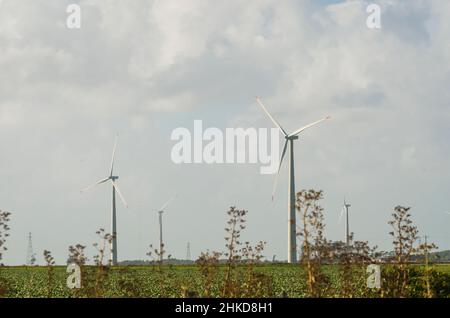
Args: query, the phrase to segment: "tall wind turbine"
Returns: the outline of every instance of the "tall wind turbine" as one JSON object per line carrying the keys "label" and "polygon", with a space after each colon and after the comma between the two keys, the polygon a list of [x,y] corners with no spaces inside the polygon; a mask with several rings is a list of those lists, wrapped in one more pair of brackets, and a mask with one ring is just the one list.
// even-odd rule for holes
{"label": "tall wind turbine", "polygon": [[175,196],[171,198],[160,208],[158,212],[159,216],[159,227],[160,241],[160,245],[159,256],[161,263],[163,260],[163,252],[164,248],[163,239],[163,235],[162,216],[164,212],[164,210],[177,196],[176,194]]}
{"label": "tall wind turbine", "polygon": [[351,205],[347,203],[345,199],[344,198],[344,203],[339,219],[340,221],[344,212],[345,212],[346,216],[346,245],[349,246],[350,244],[350,240],[349,223],[349,207],[351,207]]}
{"label": "tall wind turbine", "polygon": [[128,206],[116,182],[119,178],[118,176],[113,174],[114,170],[115,153],[117,145],[117,136],[116,136],[112,154],[112,156],[110,168],[110,172],[108,177],[101,180],[80,191],[84,192],[100,184],[107,182],[111,182],[112,188],[112,199],[111,222],[111,231],[112,239],[110,245],[110,265],[117,265],[118,260],[117,243],[117,233],[116,210],[116,191],[119,196],[121,200],[125,207],[129,207]]}
{"label": "tall wind turbine", "polygon": [[303,127],[290,134],[288,134],[266,109],[259,97],[257,97],[256,100],[271,121],[278,127],[285,137],[285,141],[281,157],[272,195],[272,199],[273,199],[276,187],[277,180],[282,163],[289,143],[289,149],[290,153],[289,160],[289,182],[288,215],[288,263],[297,263],[296,230],[296,220],[295,191],[294,157],[294,140],[297,140],[299,135],[305,130],[320,123],[330,118],[330,115],[324,118]]}

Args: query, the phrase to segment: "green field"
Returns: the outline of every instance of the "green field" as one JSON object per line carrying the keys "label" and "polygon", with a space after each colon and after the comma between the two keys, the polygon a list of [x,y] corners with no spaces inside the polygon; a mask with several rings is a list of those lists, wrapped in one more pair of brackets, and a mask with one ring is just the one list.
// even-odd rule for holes
{"label": "green field", "polygon": [[[182,297],[188,291],[195,297],[221,297],[226,269],[225,265],[218,266],[208,279],[199,267],[195,265],[174,266],[166,265],[161,267],[155,266],[129,266],[106,268],[104,272],[99,272],[99,267],[89,266],[83,266],[82,289],[69,289],[66,284],[67,275],[65,267],[57,266],[51,267],[50,272],[48,267],[0,267],[0,284],[2,297]],[[254,266],[251,270],[251,276],[248,266],[238,266],[233,271],[232,279],[234,286],[238,286],[240,297],[308,297],[308,293],[304,269],[299,265],[276,264]],[[330,265],[322,267],[325,275],[323,297],[344,297],[341,292],[345,287],[345,282],[338,265]],[[355,267],[351,276],[351,297],[383,297],[382,290],[373,290],[366,287],[365,267]],[[433,265],[433,274],[432,284],[436,297],[450,297],[450,265]],[[422,274],[424,270],[423,266],[411,265],[420,274],[410,277],[411,297],[423,297],[425,286]],[[384,265],[382,273],[389,267]]]}

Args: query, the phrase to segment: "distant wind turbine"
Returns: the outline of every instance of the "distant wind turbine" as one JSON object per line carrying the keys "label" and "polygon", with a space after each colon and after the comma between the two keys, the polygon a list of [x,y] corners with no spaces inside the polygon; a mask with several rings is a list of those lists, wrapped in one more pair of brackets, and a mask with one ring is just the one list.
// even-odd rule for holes
{"label": "distant wind turbine", "polygon": [[349,207],[351,207],[351,205],[347,203],[345,199],[344,198],[344,202],[339,219],[339,223],[344,213],[346,214],[346,245],[348,246],[350,245],[350,241],[349,222],[349,215],[348,210],[349,212]]}
{"label": "distant wind turbine", "polygon": [[158,212],[159,214],[159,225],[160,243],[160,247],[159,254],[160,260],[162,263],[163,259],[163,250],[164,246],[163,239],[163,233],[162,216],[166,207],[178,196],[176,195],[171,198],[160,208]]}
{"label": "distant wind turbine", "polygon": [[288,263],[297,263],[296,231],[296,218],[295,195],[295,185],[294,162],[294,140],[299,139],[298,135],[305,130],[314,126],[330,118],[330,115],[324,118],[303,127],[290,134],[287,133],[268,111],[258,96],[256,100],[271,121],[278,127],[285,137],[285,141],[274,185],[272,196],[272,200],[273,200],[277,183],[277,181],[281,166],[289,143],[290,152],[289,163],[289,188],[288,211]]}
{"label": "distant wind turbine", "polygon": [[110,181],[112,186],[112,200],[111,223],[111,232],[112,238],[110,246],[110,265],[117,265],[118,261],[117,246],[117,235],[116,212],[116,191],[119,196],[121,200],[125,207],[129,207],[128,206],[120,190],[116,181],[120,178],[113,174],[114,168],[115,153],[117,145],[117,136],[116,136],[112,154],[109,177],[103,179],[95,183],[88,187],[81,190],[82,193],[100,184]]}

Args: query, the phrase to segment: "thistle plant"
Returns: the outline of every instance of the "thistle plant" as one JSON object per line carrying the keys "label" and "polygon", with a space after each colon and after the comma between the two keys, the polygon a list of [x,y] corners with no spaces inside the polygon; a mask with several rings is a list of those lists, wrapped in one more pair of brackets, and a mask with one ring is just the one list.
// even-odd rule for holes
{"label": "thistle plant", "polygon": [[97,254],[93,257],[96,268],[94,289],[94,293],[96,297],[100,297],[104,295],[104,285],[106,280],[108,276],[108,269],[105,265],[104,262],[106,247],[110,245],[114,237],[111,233],[106,233],[104,229],[100,228],[96,233],[100,240],[100,244],[98,243],[93,243],[93,247],[97,250]]}
{"label": "thistle plant", "polygon": [[[4,211],[0,211],[0,266],[3,266],[2,262],[3,254],[7,249],[5,245],[6,243],[6,239],[9,235],[9,233],[8,233],[10,229],[8,225],[9,219],[11,213]],[[0,296],[4,295],[7,291],[7,280],[2,277],[0,277]]]}
{"label": "thistle plant", "polygon": [[203,282],[202,287],[203,285],[203,290],[202,297],[212,297],[212,292],[213,284],[215,283],[219,269],[219,260],[222,253],[213,251],[213,252],[206,251],[208,252],[202,252],[200,256],[196,261],[196,263],[200,270],[202,276]]}
{"label": "thistle plant", "polygon": [[53,266],[54,268],[55,262],[53,256],[52,256],[50,251],[46,250],[44,250],[43,254],[45,262],[46,262],[47,270],[47,298],[51,298],[52,296],[52,292],[54,277],[54,271]]}
{"label": "thistle plant", "polygon": [[9,233],[8,233],[10,229],[8,225],[9,220],[10,222],[10,218],[11,213],[10,212],[2,211],[0,209],[0,267],[2,264],[3,254],[7,249],[5,243],[6,245],[6,240],[9,235]]}
{"label": "thistle plant", "polygon": [[323,191],[312,190],[303,190],[297,193],[296,200],[296,207],[299,214],[301,222],[300,230],[298,234],[302,240],[301,249],[301,262],[306,268],[308,292],[311,297],[322,297],[326,291],[326,277],[322,270],[322,261],[328,257],[328,243],[324,235],[325,223],[324,225],[323,209],[317,202],[323,198]]}
{"label": "thistle plant", "polygon": [[408,271],[407,264],[410,260],[411,255],[417,251],[415,244],[418,238],[418,230],[412,221],[409,207],[397,206],[392,214],[392,219],[388,223],[393,229],[389,234],[392,236],[396,263],[395,272],[395,279],[392,280],[392,286],[390,289],[390,293],[395,297],[408,297]]}
{"label": "thistle plant", "polygon": [[425,288],[426,292],[424,297],[429,298],[435,297],[431,288],[430,278],[432,271],[432,270],[429,265],[429,252],[434,249],[435,249],[439,248],[434,243],[430,243],[427,241],[427,237],[425,235],[425,242],[419,245],[418,249],[419,253],[424,255],[425,265],[425,273],[424,278]]}
{"label": "thistle plant", "polygon": [[227,264],[225,272],[224,284],[222,290],[222,297],[231,297],[235,296],[238,292],[236,284],[233,283],[234,277],[234,271],[237,264],[242,258],[239,252],[242,244],[240,240],[241,232],[245,227],[245,216],[248,212],[245,210],[239,210],[235,207],[231,207],[227,213],[230,218],[225,229],[227,236],[225,237],[226,243],[226,251],[224,255],[227,259]]}
{"label": "thistle plant", "polygon": [[87,261],[87,257],[85,256],[84,251],[86,247],[80,244],[76,244],[75,246],[69,246],[69,254],[68,263],[72,263],[76,264],[81,267],[81,266],[85,265]]}
{"label": "thistle plant", "polygon": [[376,251],[377,247],[370,247],[368,241],[358,241],[353,239],[353,232],[350,236],[351,245],[348,245],[344,242],[335,242],[329,245],[329,263],[333,263],[337,266],[338,270],[339,283],[336,287],[335,296],[346,298],[360,297],[364,296],[369,292],[366,287],[366,266],[374,262],[378,254]]}

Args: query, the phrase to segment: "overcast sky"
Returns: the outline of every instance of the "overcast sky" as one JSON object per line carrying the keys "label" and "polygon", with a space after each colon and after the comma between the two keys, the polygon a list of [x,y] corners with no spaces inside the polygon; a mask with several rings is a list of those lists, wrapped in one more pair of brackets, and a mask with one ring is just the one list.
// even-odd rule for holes
{"label": "overcast sky", "polygon": [[[352,205],[350,224],[356,238],[388,250],[391,246],[387,222],[395,205],[409,206],[421,234],[426,234],[442,249],[450,249],[450,196],[450,2],[446,0],[375,0],[382,8],[382,28],[378,30],[366,27],[368,1],[243,1],[199,1],[27,0],[2,0],[0,5],[0,209],[12,212],[11,225],[4,262],[8,264],[24,264],[26,256],[28,232],[33,232],[34,250],[41,265],[43,249],[51,250],[58,263],[65,263],[68,245],[80,243],[88,246],[88,255],[92,258],[97,229],[104,226],[109,232],[111,189],[106,184],[81,195],[80,189],[107,175],[115,133],[119,133],[116,167],[122,192],[129,203],[128,209],[118,204],[118,260],[146,258],[149,244],[158,242],[157,209],[176,192],[180,196],[165,210],[164,225],[167,251],[175,257],[184,258],[189,240],[193,257],[206,250],[223,250],[227,208],[232,205],[249,211],[244,240],[269,242],[264,253],[269,258],[287,259],[287,166],[282,167],[276,201],[271,201],[273,176],[259,174],[259,165],[176,165],[171,160],[171,132],[178,127],[193,129],[193,120],[202,119],[204,127],[273,127],[253,99],[258,94],[288,132],[329,114],[332,120],[304,133],[295,146],[297,190],[305,188],[323,189],[327,238],[344,240],[344,223],[337,223],[344,195]],[[81,5],[82,29],[68,29],[66,7],[75,2]]]}

